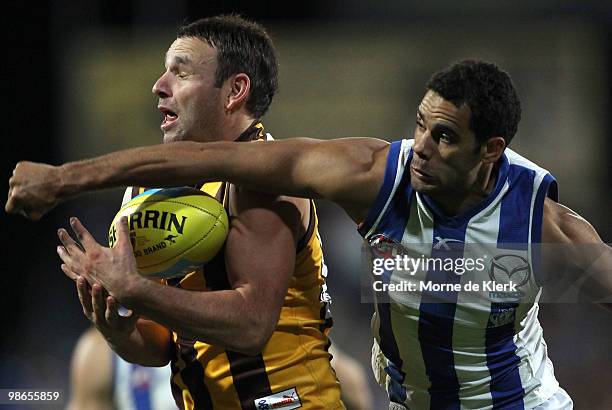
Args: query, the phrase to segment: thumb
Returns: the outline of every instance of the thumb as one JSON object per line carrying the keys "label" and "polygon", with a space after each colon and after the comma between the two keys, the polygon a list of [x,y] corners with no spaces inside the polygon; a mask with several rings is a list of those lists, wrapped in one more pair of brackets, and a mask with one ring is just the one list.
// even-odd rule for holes
{"label": "thumb", "polygon": [[109,295],[106,299],[107,307],[105,315],[106,315],[106,319],[112,327],[117,328],[122,324],[128,328],[133,327],[138,320],[140,316],[132,310],[126,309],[122,307],[114,297]]}

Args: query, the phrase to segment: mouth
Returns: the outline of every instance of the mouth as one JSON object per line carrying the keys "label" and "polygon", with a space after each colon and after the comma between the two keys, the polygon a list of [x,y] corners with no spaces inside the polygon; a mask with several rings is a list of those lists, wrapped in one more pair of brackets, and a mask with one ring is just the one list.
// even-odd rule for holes
{"label": "mouth", "polygon": [[419,168],[417,168],[412,165],[411,164],[410,169],[412,174],[420,179],[424,180],[428,180],[430,181],[434,179],[433,175],[430,174],[426,172]]}
{"label": "mouth", "polygon": [[179,116],[173,111],[163,106],[158,106],[159,111],[164,115],[161,125],[161,129],[165,131],[172,127],[176,122],[177,121]]}

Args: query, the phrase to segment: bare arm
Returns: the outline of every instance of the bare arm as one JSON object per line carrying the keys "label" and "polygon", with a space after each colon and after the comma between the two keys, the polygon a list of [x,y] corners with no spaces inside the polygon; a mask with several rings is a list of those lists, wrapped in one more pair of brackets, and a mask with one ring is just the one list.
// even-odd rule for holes
{"label": "bare arm", "polygon": [[554,251],[556,262],[563,258],[570,266],[565,266],[575,277],[569,279],[580,282],[580,291],[591,301],[602,301],[600,305],[612,311],[612,249],[604,243],[590,223],[572,210],[547,198],[544,205],[544,214],[542,239],[544,243],[560,244],[558,248]]}
{"label": "bare arm", "polygon": [[74,350],[71,362],[70,377],[70,398],[67,406],[67,410],[99,410],[114,409],[112,393],[113,389],[112,382],[113,378],[112,361],[112,354],[103,337],[94,328],[90,328],[80,337]]}
{"label": "bare arm", "polygon": [[[164,366],[170,361],[171,335],[168,329],[150,320],[139,317],[132,312],[130,316],[119,316],[119,306],[116,299],[106,293],[100,285],[95,284],[90,288],[84,277],[77,277],[63,265],[63,270],[76,281],[79,298],[82,305],[84,314],[92,322],[111,348],[126,361],[146,366]],[[66,238],[64,238],[65,248],[71,250],[73,254],[76,252]]]}
{"label": "bare arm", "polygon": [[120,151],[85,161],[68,163],[58,167],[27,162],[18,163],[10,182],[9,197],[5,208],[8,213],[25,212],[32,219],[38,219],[59,202],[82,192],[124,185],[153,186],[177,186],[206,181],[228,181],[254,190],[291,196],[329,199],[339,204],[357,221],[361,221],[374,201],[383,181],[388,145],[385,141],[369,138],[349,138],[324,141],[304,138],[297,138],[284,141],[243,143],[225,142],[200,143],[190,142],[179,142]]}
{"label": "bare arm", "polygon": [[341,386],[342,400],[347,406],[347,408],[354,410],[368,410],[373,408],[373,401],[371,392],[368,383],[368,373],[362,364],[336,347],[333,343],[329,350],[333,357],[331,363],[335,371]]}
{"label": "bare arm", "polygon": [[190,291],[134,281],[125,291],[124,299],[126,304],[171,327],[183,336],[216,345],[247,354],[257,354],[263,349],[276,327],[288,284],[294,270],[296,243],[301,231],[301,213],[299,207],[308,201],[252,193],[242,194],[237,206],[238,212],[232,220],[225,251],[226,270],[232,290],[205,292]]}
{"label": "bare arm", "polygon": [[171,359],[172,335],[168,329],[150,320],[139,318],[136,324],[134,331],[130,333],[128,338],[123,339],[105,335],[107,343],[117,354],[127,362],[134,363],[144,366],[157,367],[161,367],[167,365]]}
{"label": "bare arm", "polygon": [[[263,194],[249,194],[247,198],[241,193],[236,216],[233,220],[226,246],[226,267],[232,289],[212,292],[191,291],[165,286],[149,281],[138,274],[129,239],[125,221],[118,226],[118,241],[113,249],[103,248],[95,241],[76,219],[71,222],[86,252],[73,251],[69,254],[60,250],[60,255],[70,269],[66,269],[81,282],[80,274],[93,283],[94,300],[104,287],[112,296],[106,300],[115,298],[127,307],[142,313],[156,322],[173,329],[185,337],[203,341],[247,354],[258,353],[267,342],[276,326],[289,281],[294,269],[296,243],[302,229],[301,214],[306,211],[301,209],[308,201],[301,199],[268,196]],[[62,236],[62,241],[65,245],[69,240]],[[129,345],[120,341],[121,346]]]}
{"label": "bare arm", "polygon": [[[69,278],[74,280],[76,284],[78,297],[85,315],[100,332],[95,332],[96,340],[101,338],[120,356],[126,361],[146,366],[164,366],[170,361],[172,338],[171,332],[166,328],[150,320],[140,317],[132,311],[126,317],[119,314],[120,307],[115,298],[111,297],[96,283],[92,288],[85,278],[77,275],[66,265],[62,264],[61,268]],[[74,256],[82,251],[64,229],[59,229],[58,235],[64,246],[58,248],[58,252],[66,257]]]}

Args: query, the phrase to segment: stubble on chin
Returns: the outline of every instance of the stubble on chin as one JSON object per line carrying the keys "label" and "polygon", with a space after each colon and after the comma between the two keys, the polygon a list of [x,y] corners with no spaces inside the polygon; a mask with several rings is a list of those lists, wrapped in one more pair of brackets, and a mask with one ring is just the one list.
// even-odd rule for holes
{"label": "stubble on chin", "polygon": [[173,132],[175,133],[163,134],[163,136],[162,143],[165,144],[184,140],[182,133],[178,132]]}
{"label": "stubble on chin", "polygon": [[412,188],[417,192],[428,195],[434,194],[439,191],[438,187],[424,183],[420,181],[415,181],[414,177],[411,182]]}

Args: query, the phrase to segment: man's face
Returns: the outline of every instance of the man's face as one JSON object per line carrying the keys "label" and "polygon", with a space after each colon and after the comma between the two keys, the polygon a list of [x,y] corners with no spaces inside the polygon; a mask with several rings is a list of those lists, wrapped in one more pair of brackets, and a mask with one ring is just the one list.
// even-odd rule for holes
{"label": "man's face", "polygon": [[464,104],[459,107],[444,99],[438,94],[429,90],[424,97],[417,110],[416,127],[414,134],[413,158],[410,165],[411,183],[415,190],[431,195],[465,194],[475,182],[481,159],[475,136],[469,126],[471,114],[470,107]]}
{"label": "man's face", "polygon": [[206,141],[213,140],[221,127],[224,111],[221,96],[221,89],[215,87],[215,74],[217,66],[216,58],[217,54],[216,50],[203,41],[193,37],[177,38],[172,44],[166,54],[165,65],[166,70],[156,82],[152,90],[159,98],[158,108],[164,116],[161,126],[164,143],[183,140]]}

